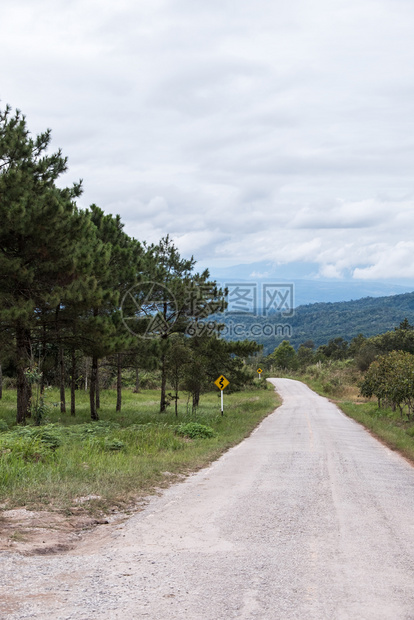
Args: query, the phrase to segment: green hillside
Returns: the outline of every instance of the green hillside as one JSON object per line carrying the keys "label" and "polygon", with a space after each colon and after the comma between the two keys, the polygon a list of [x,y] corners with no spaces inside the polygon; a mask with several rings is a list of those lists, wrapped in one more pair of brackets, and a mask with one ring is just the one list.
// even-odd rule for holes
{"label": "green hillside", "polygon": [[[279,315],[273,315],[269,317],[259,317],[237,316],[229,314],[225,315],[224,322],[232,333],[227,333],[225,337],[231,339],[245,338],[254,339],[264,345],[264,353],[270,353],[283,339],[287,339],[296,347],[307,340],[313,340],[316,346],[325,344],[332,338],[341,337],[348,341],[360,333],[367,337],[383,333],[396,327],[405,317],[414,325],[414,292],[402,294],[378,298],[367,297],[362,299],[344,302],[310,304],[297,307],[293,317],[284,318]],[[245,326],[244,333],[239,335],[233,333],[236,324]],[[269,334],[272,330],[273,326],[273,335]],[[241,328],[235,331],[242,332]]]}

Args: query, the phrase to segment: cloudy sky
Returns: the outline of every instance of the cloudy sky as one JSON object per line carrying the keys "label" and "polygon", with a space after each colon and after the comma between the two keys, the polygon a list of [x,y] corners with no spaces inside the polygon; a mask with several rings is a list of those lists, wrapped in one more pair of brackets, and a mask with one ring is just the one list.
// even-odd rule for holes
{"label": "cloudy sky", "polygon": [[16,0],[2,5],[0,24],[0,107],[8,103],[23,110],[33,133],[52,128],[52,144],[70,158],[65,184],[83,177],[85,190],[80,205],[85,207],[94,202],[108,212],[121,214],[128,234],[152,242],[169,232],[184,255],[193,254],[202,265],[221,266],[268,261],[282,266],[312,264],[311,272],[325,278],[386,279],[414,278],[414,3],[410,0],[211,0]]}

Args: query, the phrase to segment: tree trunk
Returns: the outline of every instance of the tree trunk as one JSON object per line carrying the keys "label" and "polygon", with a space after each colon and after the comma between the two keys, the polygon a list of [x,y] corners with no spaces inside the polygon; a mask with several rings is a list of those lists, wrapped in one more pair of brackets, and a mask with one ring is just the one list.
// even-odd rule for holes
{"label": "tree trunk", "polygon": [[28,402],[26,418],[30,418],[32,417],[31,405],[32,399],[32,386],[29,382],[27,385],[27,402]]}
{"label": "tree trunk", "polygon": [[121,411],[122,403],[122,354],[118,352],[117,357],[117,394],[116,411],[119,412]]}
{"label": "tree trunk", "polygon": [[75,394],[76,386],[76,373],[77,369],[76,364],[76,351],[73,347],[72,351],[71,364],[71,398],[70,402],[71,416],[76,416],[76,392]]}
{"label": "tree trunk", "polygon": [[88,385],[89,365],[89,359],[90,358],[86,357],[84,359],[84,389],[86,393],[88,390]]}
{"label": "tree trunk", "polygon": [[166,358],[165,354],[162,354],[161,359],[161,388],[160,409],[160,413],[163,413],[166,409]]}
{"label": "tree trunk", "polygon": [[96,359],[96,406],[96,410],[100,409],[100,386],[99,367],[99,361],[97,357]]}
{"label": "tree trunk", "polygon": [[42,366],[38,369],[42,371],[41,377],[40,390],[41,394],[43,394],[45,389],[45,378],[43,370],[43,363],[45,361],[46,357],[47,335],[46,337],[46,326],[47,325],[43,324],[42,331]]}
{"label": "tree trunk", "polygon": [[28,355],[28,351],[30,343],[30,334],[23,328],[19,326],[16,330],[16,343],[17,365],[17,411],[16,422],[19,424],[24,424],[27,416],[29,404],[29,392],[27,380],[25,374],[25,370],[28,365],[29,360]]}
{"label": "tree trunk", "polygon": [[199,389],[197,389],[193,391],[193,398],[192,407],[193,411],[196,410],[199,405],[200,396],[200,392]]}
{"label": "tree trunk", "polygon": [[59,347],[59,356],[60,378],[60,407],[61,413],[66,413],[66,408],[65,385],[65,373],[64,352],[63,347],[61,344]]}
{"label": "tree trunk", "polygon": [[97,412],[96,399],[97,383],[98,361],[97,357],[92,357],[92,361],[90,381],[90,404],[91,420],[100,420]]}

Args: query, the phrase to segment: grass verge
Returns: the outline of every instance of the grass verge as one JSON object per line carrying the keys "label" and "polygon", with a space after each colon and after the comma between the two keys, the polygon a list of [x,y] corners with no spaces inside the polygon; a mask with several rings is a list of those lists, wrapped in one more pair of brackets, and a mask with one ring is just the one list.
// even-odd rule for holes
{"label": "grass verge", "polygon": [[[15,393],[8,390],[0,404],[0,420],[3,430],[0,434],[0,501],[3,507],[9,509],[16,506],[25,506],[30,509],[66,510],[68,514],[79,507],[79,498],[92,498],[81,505],[87,510],[104,512],[110,508],[124,508],[155,488],[166,485],[180,474],[186,474],[210,463],[226,450],[246,437],[280,402],[274,391],[269,389],[225,394],[225,415],[220,415],[220,401],[216,393],[204,395],[196,414],[188,413],[185,400],[180,401],[178,418],[171,412],[159,414],[159,393],[153,389],[137,394],[125,391],[122,413],[115,413],[115,394],[111,391],[103,391],[101,399],[100,422],[91,422],[88,418],[88,399],[86,394],[78,394],[77,417],[61,413],[57,407],[51,407],[41,427],[29,426],[14,427]],[[177,426],[188,424],[194,430],[195,422],[213,430],[192,438],[177,432]],[[59,397],[53,390],[49,396],[49,403]]]}

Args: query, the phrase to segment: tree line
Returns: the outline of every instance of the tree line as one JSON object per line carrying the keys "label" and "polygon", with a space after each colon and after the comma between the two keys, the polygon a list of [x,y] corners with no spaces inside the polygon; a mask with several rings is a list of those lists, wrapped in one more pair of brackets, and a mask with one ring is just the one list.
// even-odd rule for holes
{"label": "tree line", "polygon": [[284,340],[267,356],[263,358],[262,364],[285,370],[302,370],[311,365],[321,362],[337,361],[350,359],[354,360],[356,367],[363,372],[367,371],[371,364],[381,355],[385,355],[394,351],[400,351],[414,354],[414,328],[406,317],[398,326],[382,334],[366,337],[361,332],[349,342],[342,337],[337,336],[326,343],[316,347],[314,341],[310,339],[304,341],[295,349],[289,340]]}
{"label": "tree line", "polygon": [[[100,403],[99,374],[102,361],[113,368],[117,378],[117,411],[122,409],[122,368],[146,369],[159,368],[161,375],[160,412],[165,411],[170,398],[177,400],[179,386],[183,385],[192,394],[193,406],[197,406],[201,392],[222,372],[231,373],[234,388],[246,379],[243,358],[261,349],[255,342],[224,342],[216,332],[207,334],[197,328],[207,317],[225,308],[225,294],[210,277],[208,270],[199,273],[195,271],[196,260],[182,258],[169,236],[152,245],[127,236],[120,215],[107,214],[95,204],[81,210],[76,203],[82,192],[82,181],[63,188],[60,177],[67,171],[68,162],[61,151],[50,153],[51,130],[32,137],[22,113],[7,106],[0,114],[0,387],[1,381],[1,365],[16,377],[17,399],[17,422],[23,424],[33,409],[32,391],[33,381],[39,381],[41,393],[47,382],[54,381],[60,385],[61,410],[66,411],[65,392],[66,376],[70,377],[70,412],[75,415],[76,391],[82,373],[89,390],[91,419],[98,420]],[[167,396],[168,385],[173,386],[173,393]]]}
{"label": "tree line", "polygon": [[351,360],[358,369],[365,374],[359,384],[361,395],[368,398],[376,396],[379,407],[389,406],[400,411],[402,416],[405,411],[410,419],[414,416],[414,326],[405,318],[397,327],[382,334],[367,338],[360,334],[348,342],[341,337],[332,338],[327,344],[315,348],[313,341],[308,340],[301,344],[296,351],[289,341],[285,340],[261,362],[264,367],[285,371],[305,371],[308,366],[338,361]]}

